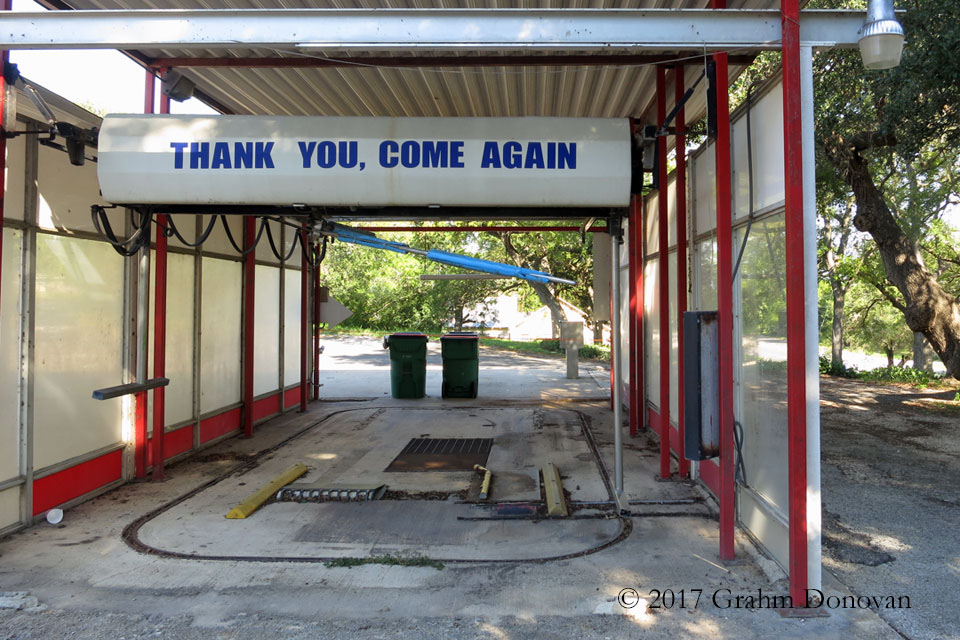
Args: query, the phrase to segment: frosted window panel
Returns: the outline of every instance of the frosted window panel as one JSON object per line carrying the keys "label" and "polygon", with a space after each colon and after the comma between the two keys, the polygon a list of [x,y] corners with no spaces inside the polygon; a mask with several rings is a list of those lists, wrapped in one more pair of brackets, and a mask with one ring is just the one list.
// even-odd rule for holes
{"label": "frosted window panel", "polygon": [[[6,174],[4,208],[4,217],[8,219],[24,220],[25,170],[25,153],[26,135],[6,140]],[[18,122],[16,129],[23,130],[24,124]]]}
{"label": "frosted window panel", "polygon": [[[749,485],[786,514],[788,509],[787,444],[787,393],[785,273],[785,254],[783,214],[753,223],[740,268],[739,280],[742,363],[741,375],[742,415],[738,416],[744,431],[743,453]],[[742,242],[743,230],[737,232],[737,243]]]}
{"label": "frosted window panel", "polygon": [[284,388],[300,382],[300,318],[301,310],[300,269],[284,269],[285,287],[284,312]]}
{"label": "frosted window panel", "polygon": [[644,359],[645,373],[644,377],[646,390],[647,402],[657,408],[659,404],[659,353],[660,337],[658,264],[656,260],[649,260],[644,267]]}
{"label": "frosted window panel", "polygon": [[716,153],[714,144],[710,144],[694,158],[692,163],[694,210],[695,233],[699,235],[716,228]]}
{"label": "frosted window panel", "polygon": [[241,317],[242,263],[212,258],[202,258],[202,323],[200,371],[201,375],[201,392],[200,407],[203,414],[235,404],[241,400]]}
{"label": "frosted window panel", "polygon": [[669,347],[670,369],[669,375],[670,395],[670,417],[673,422],[678,422],[678,324],[677,314],[678,310],[677,271],[677,252],[673,251],[669,255],[668,275],[670,286],[669,293],[668,306]]}
{"label": "frosted window panel", "polygon": [[[65,152],[42,145],[39,147],[38,164],[38,188],[39,192],[38,223],[41,228],[95,231],[90,214],[90,206],[94,204],[106,204],[100,197],[96,162],[87,162],[80,167],[71,165]],[[124,230],[122,215],[114,210],[111,219],[115,231],[119,234]]]}
{"label": "frosted window panel", "polygon": [[271,248],[267,232],[267,228],[271,231],[273,240],[277,251],[281,257],[285,255],[282,250],[282,237],[281,239],[283,225],[275,221],[268,221],[260,241],[257,246],[256,253],[257,260],[279,265],[281,260],[276,256]]}
{"label": "frosted window panel", "polygon": [[0,529],[2,529],[19,522],[20,518],[19,510],[20,504],[20,487],[14,487],[0,492]]}
{"label": "frosted window panel", "polygon": [[98,401],[91,400],[92,390],[122,384],[123,259],[106,243],[38,233],[37,252],[34,430],[35,445],[34,466],[39,469],[121,441],[121,400]]}
{"label": "frosted window panel", "polygon": [[254,376],[254,395],[258,396],[265,393],[278,390],[280,383],[279,333],[280,323],[280,268],[256,265],[255,341]]}
{"label": "frosted window panel", "polygon": [[677,243],[677,212],[676,181],[675,176],[668,181],[667,191],[668,223],[668,247],[674,247]]}
{"label": "frosted window panel", "polygon": [[[754,183],[754,210],[760,210],[783,201],[785,197],[784,186],[783,114],[782,105],[782,86],[778,85],[754,102],[751,113]],[[744,110],[732,128],[734,203],[735,216],[742,217],[749,215],[750,208],[746,118]]]}
{"label": "frosted window panel", "polygon": [[21,280],[19,263],[21,250],[22,234],[19,230],[3,229],[2,277],[0,284],[0,408],[0,482],[19,476],[19,365],[20,331],[19,325]]}
{"label": "frosted window panel", "polygon": [[[168,252],[167,258],[166,343],[165,375],[171,382],[165,387],[164,418],[166,426],[176,425],[193,418],[193,389],[194,295],[194,256]],[[155,358],[154,354],[156,258],[154,252],[151,259],[149,338],[148,379],[153,377]],[[151,434],[153,427],[153,391],[148,394],[148,423]]]}
{"label": "frosted window panel", "polygon": [[717,250],[715,237],[698,243],[694,255],[694,269],[697,281],[697,310],[718,310],[717,287]]}
{"label": "frosted window panel", "polygon": [[658,220],[659,208],[657,195],[649,196],[645,203],[645,210],[644,223],[645,227],[644,232],[645,254],[648,255],[657,252],[659,248],[659,234]]}

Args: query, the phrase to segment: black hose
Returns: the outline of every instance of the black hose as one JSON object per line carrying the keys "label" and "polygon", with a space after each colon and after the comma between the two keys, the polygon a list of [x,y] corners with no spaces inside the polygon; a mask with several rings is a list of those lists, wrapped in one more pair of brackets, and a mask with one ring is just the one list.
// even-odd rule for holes
{"label": "black hose", "polygon": [[748,221],[735,265],[732,274],[732,280],[735,279],[739,269],[753,222],[755,210],[754,199],[754,180],[751,115],[753,83],[748,88],[746,99],[746,124],[747,146],[748,176],[749,202],[749,210]]}
{"label": "black hose", "polygon": [[201,246],[208,238],[212,232],[217,221],[217,215],[211,216],[210,222],[195,243],[188,242],[179,231],[173,220],[173,215],[167,214],[167,226],[162,232],[168,237],[175,236],[181,243],[188,247],[195,248]]}
{"label": "black hose", "polygon": [[225,215],[221,214],[220,218],[224,227],[228,239],[230,243],[240,256],[244,257],[255,251],[263,233],[267,223],[265,219],[261,219],[261,224],[250,247],[243,249],[239,246],[233,236]]}
{"label": "black hose", "polygon": [[152,212],[149,208],[140,211],[140,221],[135,223],[132,209],[129,213],[132,226],[137,229],[132,236],[124,241],[119,240],[112,228],[104,206],[98,205],[91,205],[91,215],[93,224],[98,233],[121,255],[125,257],[131,257],[145,247],[149,247],[150,237],[149,231]]}

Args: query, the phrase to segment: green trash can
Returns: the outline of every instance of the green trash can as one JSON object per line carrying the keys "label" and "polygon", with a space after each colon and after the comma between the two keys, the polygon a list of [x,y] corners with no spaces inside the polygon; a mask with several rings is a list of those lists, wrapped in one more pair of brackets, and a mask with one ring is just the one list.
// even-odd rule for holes
{"label": "green trash can", "polygon": [[478,387],[479,361],[478,351],[479,341],[478,334],[470,332],[451,332],[441,337],[441,346],[443,366],[442,385],[442,398],[476,398]]}
{"label": "green trash can", "polygon": [[391,365],[391,390],[393,398],[408,399],[424,398],[425,394],[426,362],[426,350],[427,336],[420,333],[394,333],[384,338],[384,348],[389,348]]}

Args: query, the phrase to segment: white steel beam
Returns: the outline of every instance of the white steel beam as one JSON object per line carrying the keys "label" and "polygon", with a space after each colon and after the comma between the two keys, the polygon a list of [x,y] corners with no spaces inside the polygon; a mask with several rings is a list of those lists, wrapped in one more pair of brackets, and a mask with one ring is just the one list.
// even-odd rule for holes
{"label": "white steel beam", "polygon": [[[781,37],[780,10],[703,10],[695,9],[623,10],[558,9],[550,10],[503,9],[341,9],[251,10],[96,10],[17,13],[4,12],[0,25],[0,47],[7,49],[130,49],[307,48],[311,51],[551,51],[594,52],[602,50],[649,50],[693,49],[698,51],[779,49]],[[862,11],[804,11],[801,18],[801,40],[808,46],[855,46],[865,17]]]}

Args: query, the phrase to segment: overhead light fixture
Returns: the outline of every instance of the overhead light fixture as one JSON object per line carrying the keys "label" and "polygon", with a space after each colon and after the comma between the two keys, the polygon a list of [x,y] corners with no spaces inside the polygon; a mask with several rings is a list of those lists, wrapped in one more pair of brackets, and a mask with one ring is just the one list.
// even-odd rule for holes
{"label": "overhead light fixture", "polygon": [[163,76],[161,82],[161,89],[163,94],[176,101],[182,102],[193,96],[195,88],[195,83],[177,71],[172,70],[166,72]]}
{"label": "overhead light fixture", "polygon": [[16,64],[10,63],[5,61],[3,71],[4,82],[3,99],[3,116],[1,125],[4,132],[11,132],[16,129],[17,99],[16,83],[19,78],[19,72]]}
{"label": "overhead light fixture", "polygon": [[863,62],[865,68],[873,70],[889,69],[898,66],[900,62],[904,40],[904,31],[895,14],[893,0],[869,0],[866,21],[859,31],[860,35],[859,46]]}

